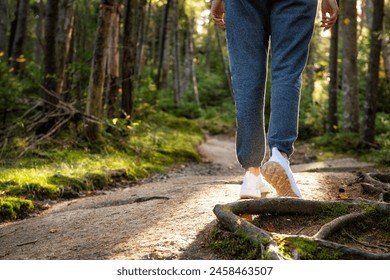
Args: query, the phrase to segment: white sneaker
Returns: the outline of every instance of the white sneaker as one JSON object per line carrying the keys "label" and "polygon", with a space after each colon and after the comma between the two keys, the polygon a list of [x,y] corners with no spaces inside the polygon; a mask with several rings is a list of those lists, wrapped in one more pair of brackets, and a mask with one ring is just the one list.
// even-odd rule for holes
{"label": "white sneaker", "polygon": [[288,160],[281,154],[277,148],[272,148],[272,155],[268,162],[267,162],[262,166],[261,171],[266,181],[268,181],[275,189],[278,195],[278,196],[293,197],[303,198],[293,176]]}
{"label": "white sneaker", "polygon": [[258,198],[262,197],[266,197],[267,194],[271,192],[271,189],[269,185],[263,180],[261,175],[257,176],[252,173],[248,171],[247,171],[244,177],[242,187],[241,185],[241,190],[239,195],[241,199]]}

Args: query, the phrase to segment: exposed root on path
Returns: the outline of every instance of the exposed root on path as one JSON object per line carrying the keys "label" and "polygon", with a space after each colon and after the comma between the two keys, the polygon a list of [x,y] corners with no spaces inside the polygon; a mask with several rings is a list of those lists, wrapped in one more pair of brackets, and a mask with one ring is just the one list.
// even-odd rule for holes
{"label": "exposed root on path", "polygon": [[[390,204],[362,199],[335,201],[325,201],[303,200],[292,198],[269,198],[267,199],[244,200],[222,205],[215,205],[214,212],[221,225],[234,233],[245,233],[251,242],[260,246],[262,257],[278,260],[283,259],[390,259],[390,251],[387,245],[379,246],[376,251],[351,245],[344,242],[338,242],[343,238],[339,237],[335,238],[341,231],[352,225],[355,227],[362,226],[368,221],[375,220],[377,227],[381,229],[386,238],[385,242],[390,242],[389,230],[390,226]],[[275,232],[255,225],[255,219],[247,218],[248,214],[253,216],[258,215],[260,220],[264,217],[274,216],[276,219],[281,217],[294,215],[307,217],[307,221],[312,220],[323,225],[313,234],[309,235],[287,234]],[[357,243],[358,238],[350,238],[352,243]],[[369,222],[365,226],[370,227]]]}
{"label": "exposed root on path", "polygon": [[381,201],[390,202],[390,174],[384,173],[362,173],[360,174],[359,175],[359,179],[362,183],[361,184],[363,191],[363,193],[370,194],[378,195],[379,197],[379,201]]}

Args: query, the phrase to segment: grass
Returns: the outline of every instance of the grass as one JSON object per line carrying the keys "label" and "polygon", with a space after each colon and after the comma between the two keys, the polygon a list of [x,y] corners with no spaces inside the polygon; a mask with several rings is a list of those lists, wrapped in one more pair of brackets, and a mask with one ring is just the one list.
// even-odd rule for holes
{"label": "grass", "polygon": [[54,200],[66,197],[69,192],[80,193],[99,189],[108,188],[113,181],[118,179],[120,173],[120,180],[135,181],[155,173],[167,171],[172,165],[190,161],[196,161],[200,159],[196,146],[203,140],[203,133],[199,125],[192,121],[160,112],[151,114],[140,122],[134,124],[127,136],[121,136],[106,134],[104,140],[105,144],[98,149],[74,148],[68,145],[61,147],[50,146],[32,151],[22,159],[12,158],[0,160],[0,221],[9,220],[24,217],[28,211],[32,211],[34,207],[34,202],[50,199]]}

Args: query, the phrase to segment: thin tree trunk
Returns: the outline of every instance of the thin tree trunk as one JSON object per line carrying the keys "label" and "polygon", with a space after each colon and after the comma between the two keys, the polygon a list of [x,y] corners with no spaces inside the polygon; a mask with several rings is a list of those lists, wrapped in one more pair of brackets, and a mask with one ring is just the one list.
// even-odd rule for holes
{"label": "thin tree trunk", "polygon": [[183,64],[181,76],[180,87],[181,93],[180,91],[180,96],[183,96],[185,92],[186,91],[191,78],[191,58],[190,43],[191,29],[190,24],[191,26],[190,20],[191,19],[187,18],[187,24],[186,37],[184,41],[185,49]]}
{"label": "thin tree trunk", "polygon": [[344,117],[343,130],[347,132],[359,132],[359,106],[358,85],[358,81],[357,77],[358,73],[357,64],[357,19],[356,0],[350,0],[346,1],[343,1],[343,10],[341,14],[343,14],[342,26],[343,36],[343,65],[342,82],[344,105]]}
{"label": "thin tree trunk", "polygon": [[5,0],[0,0],[0,53],[6,53],[7,47],[7,20],[8,16],[7,1]]}
{"label": "thin tree trunk", "polygon": [[57,104],[58,100],[55,95],[57,94],[57,83],[56,79],[57,71],[56,46],[56,39],[58,12],[58,8],[59,0],[48,0],[46,6],[46,10],[45,31],[44,35],[45,39],[44,52],[44,82],[43,82],[45,90],[44,92],[45,100],[53,104]]}
{"label": "thin tree trunk", "polygon": [[34,45],[35,55],[35,62],[39,65],[41,65],[42,59],[41,54],[42,56],[42,51],[43,45],[42,41],[43,25],[44,16],[45,12],[44,11],[44,5],[43,0],[40,0],[38,6],[39,11],[38,12],[38,16],[35,35],[36,37]]}
{"label": "thin tree trunk", "polygon": [[[12,57],[13,44],[15,39],[15,35],[17,27],[18,21],[18,13],[20,4],[20,0],[17,0],[16,5],[16,7],[14,13],[14,17],[11,23],[10,29],[10,33],[8,43],[8,51],[7,55],[10,60]],[[11,65],[11,60],[10,63]]]}
{"label": "thin tree trunk", "polygon": [[189,19],[189,29],[188,33],[189,47],[190,66],[192,82],[192,89],[194,97],[195,100],[199,107],[200,103],[198,90],[197,81],[195,68],[194,59],[194,53],[195,49],[193,37],[193,23],[194,19]]}
{"label": "thin tree trunk", "polygon": [[112,15],[111,24],[109,34],[108,50],[107,65],[107,77],[108,81],[107,88],[107,118],[114,118],[116,114],[116,104],[119,86],[119,44],[120,22],[120,8],[118,3],[115,3],[114,13]]}
{"label": "thin tree trunk", "polygon": [[144,36],[145,24],[145,20],[147,12],[146,10],[147,8],[147,4],[146,0],[138,0],[138,4],[136,23],[138,23],[137,33],[134,35],[137,36],[136,55],[136,70],[137,80],[140,80],[140,71],[143,49]]}
{"label": "thin tree trunk", "polygon": [[[105,71],[105,64],[106,60],[105,58],[108,40],[108,34],[113,7],[114,0],[101,0],[100,4],[100,8],[96,32],[95,45],[93,55],[90,80],[89,83],[87,104],[86,111],[87,114],[101,119],[103,112],[102,101]],[[101,126],[97,123],[88,121],[86,124],[85,131],[86,136],[90,141],[98,140],[100,134]]]}
{"label": "thin tree trunk", "polygon": [[390,87],[390,45],[390,36],[388,35],[384,35],[382,39],[382,53],[383,57],[384,65],[386,76],[388,87],[389,89]]}
{"label": "thin tree trunk", "polygon": [[127,0],[125,7],[123,41],[123,48],[122,71],[122,101],[121,106],[123,115],[128,118],[133,118],[134,104],[134,84],[136,65],[136,41],[137,37],[134,35],[135,31],[135,19],[137,8],[137,1],[133,0]]}
{"label": "thin tree trunk", "polygon": [[152,0],[149,0],[148,5],[144,5],[146,10],[145,12],[146,16],[144,17],[142,35],[140,39],[140,44],[141,48],[139,54],[139,58],[137,63],[138,65],[138,74],[139,80],[141,80],[143,75],[144,68],[146,61],[145,51],[146,47],[145,40],[147,40],[147,36],[149,31],[149,27],[151,11],[152,7]]}
{"label": "thin tree trunk", "polygon": [[328,111],[328,132],[336,132],[338,128],[338,107],[337,103],[338,81],[338,49],[339,27],[339,20],[337,20],[331,31],[330,49],[329,58],[329,69],[330,75],[329,88]]}
{"label": "thin tree trunk", "polygon": [[61,96],[63,95],[65,90],[64,86],[67,64],[70,48],[70,44],[71,44],[74,25],[74,0],[59,0],[59,8],[58,21],[56,41],[57,63],[57,88],[56,92]]}
{"label": "thin tree trunk", "polygon": [[173,43],[174,47],[173,51],[174,55],[174,70],[173,68],[174,74],[174,100],[176,104],[180,104],[182,101],[181,91],[180,86],[181,81],[180,60],[180,51],[179,28],[179,17],[178,12],[179,14],[177,0],[172,0],[172,15],[173,19],[172,21],[174,30],[173,37]]}
{"label": "thin tree trunk", "polygon": [[231,76],[229,68],[226,63],[223,50],[222,47],[221,37],[219,28],[216,25],[215,27],[216,33],[219,50],[220,53],[223,66],[227,84],[228,86],[229,92],[232,97],[234,97],[233,89],[231,80]]}
{"label": "thin tree trunk", "polygon": [[12,43],[11,54],[11,67],[13,68],[16,75],[20,73],[21,60],[20,59],[23,54],[24,45],[27,28],[27,19],[29,7],[29,0],[19,0],[17,7],[17,14],[15,31],[14,36]]}
{"label": "thin tree trunk", "polygon": [[368,65],[368,76],[365,97],[361,139],[363,143],[369,147],[375,143],[375,123],[377,108],[378,85],[379,81],[379,69],[381,45],[381,39],[379,35],[382,30],[384,11],[383,13],[384,5],[384,0],[373,0],[373,16],[371,32],[371,42],[370,55]]}
{"label": "thin tree trunk", "polygon": [[210,65],[211,47],[212,42],[211,38],[212,32],[210,26],[211,25],[208,25],[207,34],[207,36],[205,48],[205,70],[207,74],[210,72]]}
{"label": "thin tree trunk", "polygon": [[[57,21],[58,15],[58,0],[48,0],[46,4],[46,8],[45,29],[44,36],[45,42],[43,50],[44,59],[43,64],[43,72],[44,76],[43,81],[43,89],[42,94],[46,102],[43,109],[46,112],[50,110],[52,106],[58,104],[59,100],[57,96],[56,89],[57,85],[56,78],[57,71],[56,62],[56,50],[55,41]],[[52,117],[49,121],[42,124],[37,127],[36,131],[36,135],[45,134],[51,130],[54,125],[56,120]]]}
{"label": "thin tree trunk", "polygon": [[158,70],[156,80],[156,84],[158,89],[160,89],[163,83],[164,69],[167,64],[166,59],[168,51],[169,43],[169,37],[170,39],[169,32],[168,23],[170,6],[172,1],[173,0],[167,0],[167,4],[165,6],[162,25],[161,30],[160,38],[159,51],[159,59]]}
{"label": "thin tree trunk", "polygon": [[[152,36],[150,44],[151,45],[150,48],[151,49],[150,54],[151,61],[150,62],[151,65],[154,65],[159,62],[157,61],[159,60],[158,53],[156,50],[156,47],[157,43],[161,40],[158,40],[158,33],[159,29],[158,27],[159,25],[155,22],[153,22],[152,27]],[[158,10],[153,4],[151,7],[151,12],[153,12],[154,17],[152,16],[151,18],[157,18],[158,16]],[[151,71],[150,69],[150,73],[153,73],[152,69]],[[155,80],[156,82],[156,77]],[[149,0],[151,1],[153,0]]]}
{"label": "thin tree trunk", "polygon": [[72,100],[73,79],[73,77],[71,76],[73,64],[75,59],[75,52],[76,54],[75,47],[75,41],[76,43],[75,36],[76,32],[75,31],[75,15],[73,18],[73,25],[70,31],[71,32],[70,36],[69,49],[67,57],[67,61],[65,63],[70,69],[70,70],[65,76],[63,88],[63,97],[64,101],[69,102]]}
{"label": "thin tree trunk", "polygon": [[307,82],[306,90],[309,95],[310,95],[310,97],[311,101],[313,97],[313,93],[315,89],[315,60],[314,55],[316,46],[315,45],[314,41],[313,40],[310,46],[310,51],[308,57],[307,65],[305,70],[306,74]]}

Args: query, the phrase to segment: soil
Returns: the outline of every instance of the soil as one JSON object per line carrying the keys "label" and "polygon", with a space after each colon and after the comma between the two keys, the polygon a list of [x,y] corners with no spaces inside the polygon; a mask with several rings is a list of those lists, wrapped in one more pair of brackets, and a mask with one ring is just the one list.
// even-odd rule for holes
{"label": "soil", "polygon": [[[234,139],[226,136],[212,136],[199,146],[199,150],[203,156],[203,162],[178,166],[168,173],[156,175],[134,184],[117,183],[119,187],[90,196],[66,201],[51,202],[45,205],[46,210],[24,220],[0,224],[0,259],[70,259],[74,260],[121,259],[139,260],[144,259],[220,259],[224,258],[208,249],[208,241],[211,229],[216,225],[216,218],[212,212],[214,205],[237,201],[243,172],[236,160]],[[342,158],[324,162],[315,162],[316,156],[310,152],[309,145],[297,145],[291,164],[298,184],[305,199],[326,200],[361,197],[373,199],[362,193],[357,174],[360,171],[377,171],[373,165],[350,158]],[[295,233],[300,230],[309,231],[310,227],[301,218],[285,217],[284,230]]]}

